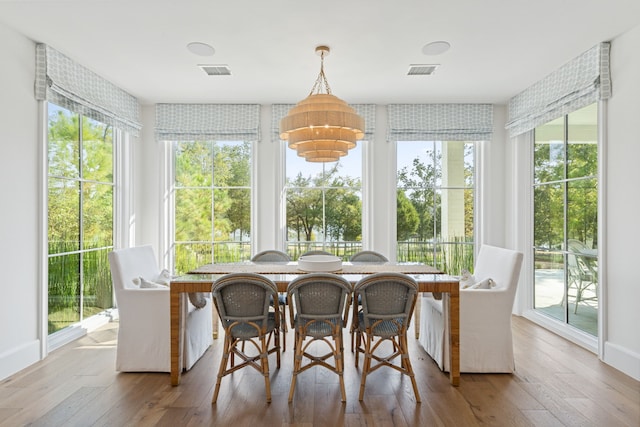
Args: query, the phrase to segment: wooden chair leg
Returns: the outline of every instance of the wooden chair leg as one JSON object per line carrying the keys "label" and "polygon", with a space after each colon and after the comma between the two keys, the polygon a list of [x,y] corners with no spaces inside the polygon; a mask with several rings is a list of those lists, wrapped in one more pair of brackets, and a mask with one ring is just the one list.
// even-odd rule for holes
{"label": "wooden chair leg", "polygon": [[350,329],[351,339],[351,352],[354,353],[355,349],[355,328],[353,328],[353,324]]}
{"label": "wooden chair leg", "polygon": [[276,351],[277,369],[280,369],[281,365],[280,343],[280,331],[274,329],[274,335],[276,342],[276,347],[279,349]]}
{"label": "wooden chair leg", "polygon": [[356,369],[358,368],[359,364],[359,358],[360,350],[362,339],[362,335],[360,331],[356,329],[355,334],[355,365]]}
{"label": "wooden chair leg", "polygon": [[286,352],[286,335],[288,330],[287,328],[286,319],[286,315],[284,310],[280,310],[281,316],[281,320],[282,340],[282,352]]}
{"label": "wooden chair leg", "polygon": [[368,374],[371,367],[371,338],[372,338],[370,334],[365,333],[365,340],[364,359],[360,389],[359,396],[359,401],[363,401],[365,387],[366,383],[366,378]]}
{"label": "wooden chair leg", "polygon": [[216,383],[214,394],[212,400],[212,404],[216,404],[221,384],[222,377],[224,376],[229,357],[231,341],[231,338],[225,333],[224,343],[223,348],[223,355],[219,367]]}
{"label": "wooden chair leg", "polygon": [[341,401],[346,403],[346,392],[345,388],[343,371],[344,361],[344,351],[342,341],[342,334],[339,328],[334,335],[335,345],[334,359],[336,366],[336,371],[339,377],[340,386],[341,392]]}
{"label": "wooden chair leg", "polygon": [[297,376],[301,366],[302,356],[302,344],[303,336],[300,332],[296,330],[295,334],[294,353],[294,362],[293,373],[290,388],[289,398],[288,401],[292,402],[295,390]]}
{"label": "wooden chair leg", "polygon": [[270,380],[269,375],[268,354],[268,350],[267,341],[265,335],[262,335],[260,339],[261,341],[261,356],[260,354],[262,371],[264,377],[265,383],[265,387],[266,399],[267,403],[271,403],[271,399]]}
{"label": "wooden chair leg", "polygon": [[[352,319],[350,327],[351,341],[351,352],[354,353],[354,352],[357,347],[357,335],[358,331],[355,327],[353,319]],[[353,317],[358,316],[358,311],[359,310],[355,309],[354,310]]]}
{"label": "wooden chair leg", "polygon": [[399,343],[401,347],[401,357],[406,371],[412,383],[413,388],[417,403],[421,403],[421,398],[419,393],[415,376],[410,360],[408,352],[408,344],[407,340],[406,335],[399,336]]}

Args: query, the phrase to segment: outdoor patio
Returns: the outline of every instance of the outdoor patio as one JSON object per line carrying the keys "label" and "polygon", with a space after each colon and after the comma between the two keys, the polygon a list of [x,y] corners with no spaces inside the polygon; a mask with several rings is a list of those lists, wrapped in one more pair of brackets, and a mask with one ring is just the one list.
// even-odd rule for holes
{"label": "outdoor patio", "polygon": [[597,336],[597,325],[598,301],[595,292],[595,287],[591,286],[583,292],[582,299],[578,304],[577,311],[575,305],[575,289],[571,288],[569,290],[568,307],[565,308],[563,290],[563,278],[564,274],[563,270],[555,269],[535,269],[535,299],[534,308],[547,315],[562,322],[565,322],[565,309],[569,318],[567,323],[583,331],[592,335]]}

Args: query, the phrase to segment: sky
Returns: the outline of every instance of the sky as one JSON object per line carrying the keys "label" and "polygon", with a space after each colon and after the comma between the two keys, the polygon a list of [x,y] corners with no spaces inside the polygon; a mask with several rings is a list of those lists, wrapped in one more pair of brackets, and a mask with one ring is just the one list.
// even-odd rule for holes
{"label": "sky", "polygon": [[[288,178],[294,178],[299,172],[303,172],[303,176],[315,175],[321,172],[323,167],[333,167],[334,163],[316,163],[308,162],[302,158],[297,156],[295,150],[287,149],[286,156],[286,173]],[[347,155],[343,157],[339,160],[341,174],[353,177],[358,177],[362,178],[362,142],[358,142],[355,148],[349,151]],[[410,166],[414,158],[419,157],[425,157],[425,152],[424,145],[420,143],[400,143],[397,155],[398,166],[398,170],[405,166]]]}

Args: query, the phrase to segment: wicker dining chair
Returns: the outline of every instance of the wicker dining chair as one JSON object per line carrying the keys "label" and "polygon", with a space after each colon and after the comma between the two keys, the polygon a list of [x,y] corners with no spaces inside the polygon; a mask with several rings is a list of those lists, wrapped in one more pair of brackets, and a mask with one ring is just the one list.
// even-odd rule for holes
{"label": "wicker dining chair", "polygon": [[[364,353],[364,358],[359,397],[359,401],[363,400],[367,376],[374,371],[383,366],[388,366],[410,377],[417,403],[421,401],[414,374],[409,357],[407,338],[407,331],[416,302],[418,293],[418,286],[415,280],[407,275],[399,273],[377,273],[365,277],[358,282],[354,289],[354,298],[360,295],[362,299],[362,312],[354,311],[354,320],[356,331],[356,346],[355,363],[358,367],[359,353]],[[381,345],[388,340],[392,346],[391,353],[380,355],[382,351]],[[401,358],[399,364],[393,362],[397,357]],[[378,363],[372,365],[373,360]]]}
{"label": "wicker dining chair", "polygon": [[[222,359],[220,363],[212,404],[216,404],[222,378],[227,375],[247,366],[252,367],[262,373],[264,377],[267,403],[271,401],[268,355],[276,352],[278,370],[280,366],[280,316],[276,285],[266,277],[251,273],[232,273],[224,276],[215,281],[212,287],[212,294],[225,334]],[[234,358],[235,354],[241,359],[241,363],[235,364]],[[273,302],[274,312],[270,311],[270,297]],[[249,350],[245,352],[245,344],[249,344]]]}
{"label": "wicker dining chair", "polygon": [[291,257],[286,253],[278,250],[273,249],[271,250],[266,250],[258,253],[251,258],[251,261],[256,262],[287,262],[291,261]]}
{"label": "wicker dining chair", "polygon": [[[383,263],[389,261],[387,257],[379,252],[367,250],[363,250],[356,253],[351,256],[349,260],[351,262],[359,262]],[[351,342],[351,352],[354,352],[355,344],[355,325],[352,319],[352,323],[350,328]],[[360,311],[361,303],[361,298],[357,298],[359,299],[354,300],[354,305],[358,306],[358,311]]]}
{"label": "wicker dining chair", "polygon": [[[343,375],[344,363],[344,351],[342,330],[345,326],[347,321],[352,290],[352,285],[343,277],[329,273],[312,273],[299,276],[290,282],[287,292],[291,325],[295,332],[295,345],[294,366],[289,395],[289,402],[293,401],[297,377],[301,373],[314,366],[322,366],[339,375],[341,401],[346,402],[346,395]],[[321,355],[310,353],[310,346],[316,342],[323,342],[328,345],[330,351]],[[329,358],[333,358],[333,365],[327,362]],[[304,358],[309,361],[303,365]],[[316,352],[318,347],[313,347]]]}
{"label": "wicker dining chair", "polygon": [[386,256],[380,253],[375,251],[364,250],[356,253],[351,256],[349,260],[351,262],[387,262],[390,260]]}
{"label": "wicker dining chair", "polygon": [[[287,262],[291,261],[291,257],[287,253],[274,249],[270,249],[258,253],[251,258],[251,261],[256,263],[267,262]],[[286,296],[278,294],[279,303],[281,307],[280,311],[281,317],[280,325],[282,330],[282,352],[286,351],[286,336],[288,331],[286,317],[286,311],[284,307],[286,304]],[[273,306],[273,301],[271,301],[271,305]]]}

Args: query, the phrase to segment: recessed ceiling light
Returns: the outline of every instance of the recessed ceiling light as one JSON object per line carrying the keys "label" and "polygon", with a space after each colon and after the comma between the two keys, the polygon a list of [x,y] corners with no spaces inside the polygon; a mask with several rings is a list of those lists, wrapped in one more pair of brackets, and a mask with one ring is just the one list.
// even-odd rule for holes
{"label": "recessed ceiling light", "polygon": [[197,42],[192,42],[187,45],[187,48],[190,52],[199,56],[210,56],[214,55],[215,51],[213,47],[205,43]]}
{"label": "recessed ceiling light", "polygon": [[438,55],[448,51],[450,47],[450,43],[443,41],[437,41],[426,44],[422,49],[423,54],[428,55]]}

